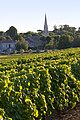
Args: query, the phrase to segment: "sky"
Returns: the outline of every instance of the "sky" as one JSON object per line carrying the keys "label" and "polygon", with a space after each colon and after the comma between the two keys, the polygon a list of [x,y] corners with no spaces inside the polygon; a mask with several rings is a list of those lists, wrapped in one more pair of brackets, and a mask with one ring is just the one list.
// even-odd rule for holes
{"label": "sky", "polygon": [[80,27],[80,0],[0,0],[0,31],[4,31],[4,32],[8,30],[9,28],[9,27],[13,26],[17,29],[19,33],[22,32],[32,31],[37,32],[38,29],[43,30],[44,28],[44,26],[45,12],[47,17],[48,28],[50,31],[53,30],[53,26],[56,25],[58,25],[57,26],[66,24],[77,28]]}

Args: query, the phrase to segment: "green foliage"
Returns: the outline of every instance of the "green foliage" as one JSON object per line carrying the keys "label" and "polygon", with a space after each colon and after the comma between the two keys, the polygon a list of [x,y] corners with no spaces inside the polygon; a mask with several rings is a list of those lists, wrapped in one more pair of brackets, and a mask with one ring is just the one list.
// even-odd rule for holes
{"label": "green foliage", "polygon": [[53,49],[54,47],[54,41],[51,37],[51,39],[47,38],[50,40],[45,46],[46,49]]}
{"label": "green foliage", "polygon": [[36,53],[40,53],[40,51],[37,47],[36,52]]}
{"label": "green foliage", "polygon": [[58,43],[58,47],[59,49],[63,49],[70,48],[71,47],[71,43],[73,39],[70,35],[66,35],[64,34],[62,35],[61,35],[59,40]]}
{"label": "green foliage", "polygon": [[45,116],[51,115],[54,109],[57,111],[61,111],[66,109],[67,108],[74,108],[77,103],[80,102],[80,53],[80,48],[76,48],[78,49],[70,49],[58,51],[48,52],[41,54],[34,54],[33,57],[30,53],[31,57],[26,56],[25,58],[20,58],[20,56],[18,60],[11,61],[6,63],[2,62],[0,62],[0,117],[4,118],[4,120],[33,120],[37,119],[41,120],[45,118]]}
{"label": "green foliage", "polygon": [[80,47],[80,36],[77,36],[73,42],[72,46],[75,47]]}
{"label": "green foliage", "polygon": [[6,40],[11,40],[13,39],[9,36],[6,36]]}
{"label": "green foliage", "polygon": [[20,49],[20,53],[23,54],[24,53],[24,49]]}
{"label": "green foliage", "polygon": [[14,38],[17,34],[17,29],[13,26],[12,25],[9,29],[9,30],[6,31],[7,36],[8,34],[13,40]]}
{"label": "green foliage", "polygon": [[28,44],[27,40],[26,42],[24,38],[21,39],[16,42],[16,50],[20,51],[20,49],[28,50]]}
{"label": "green foliage", "polygon": [[4,109],[0,108],[0,120],[12,120],[12,118],[7,117],[6,118]]}
{"label": "green foliage", "polygon": [[14,50],[13,53],[16,54],[17,52],[17,50]]}
{"label": "green foliage", "polygon": [[29,53],[32,53],[32,49],[29,49]]}
{"label": "green foliage", "polygon": [[0,41],[5,40],[6,40],[6,37],[0,36]]}

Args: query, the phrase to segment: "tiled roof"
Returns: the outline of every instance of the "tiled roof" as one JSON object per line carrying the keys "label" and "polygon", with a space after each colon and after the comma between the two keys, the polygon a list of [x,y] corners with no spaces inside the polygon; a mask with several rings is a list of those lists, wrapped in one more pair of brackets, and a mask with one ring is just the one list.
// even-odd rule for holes
{"label": "tiled roof", "polygon": [[13,40],[1,40],[0,43],[15,43],[15,41]]}

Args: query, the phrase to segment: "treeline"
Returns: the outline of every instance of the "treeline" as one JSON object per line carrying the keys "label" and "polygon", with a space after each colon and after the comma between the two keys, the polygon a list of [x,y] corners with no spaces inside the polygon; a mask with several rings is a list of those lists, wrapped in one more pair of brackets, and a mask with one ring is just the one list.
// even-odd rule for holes
{"label": "treeline", "polygon": [[77,30],[75,27],[71,27],[68,25],[60,25],[58,28],[55,24],[53,31],[49,32],[50,36],[46,39],[50,40],[49,43],[48,43],[44,46],[49,49],[64,49],[72,47],[80,47],[80,26]]}
{"label": "treeline", "polygon": [[74,27],[67,25],[59,25],[59,27],[55,25],[54,24],[54,28],[53,31],[49,31],[49,36],[47,37],[45,37],[42,30],[39,30],[35,33],[31,31],[30,31],[23,33],[18,33],[16,28],[13,26],[10,27],[9,30],[5,31],[7,32],[0,31],[0,40],[15,40],[16,42],[16,49],[18,50],[22,49],[27,50],[29,46],[28,47],[27,36],[31,37],[32,36],[37,36],[37,34],[40,38],[40,41],[41,39],[43,45],[42,46],[40,49],[64,49],[72,47],[80,47],[80,27],[77,29]]}
{"label": "treeline", "polygon": [[10,30],[5,31],[7,32],[0,31],[0,41],[6,40],[6,41],[10,40],[8,41],[12,40],[16,42],[16,50],[20,51],[22,49],[27,50],[28,48],[28,43],[25,38],[24,35],[25,34],[22,34],[18,33],[17,29],[13,26],[12,26],[8,29]]}

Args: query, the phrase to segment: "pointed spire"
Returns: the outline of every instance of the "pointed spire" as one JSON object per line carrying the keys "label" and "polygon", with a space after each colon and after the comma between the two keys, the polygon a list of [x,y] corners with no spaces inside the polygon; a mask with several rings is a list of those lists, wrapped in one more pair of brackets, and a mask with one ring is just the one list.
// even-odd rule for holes
{"label": "pointed spire", "polygon": [[45,13],[45,17],[44,26],[44,35],[45,37],[49,36],[48,27],[47,22],[47,18]]}
{"label": "pointed spire", "polygon": [[45,25],[47,25],[47,21],[46,14],[45,15]]}

